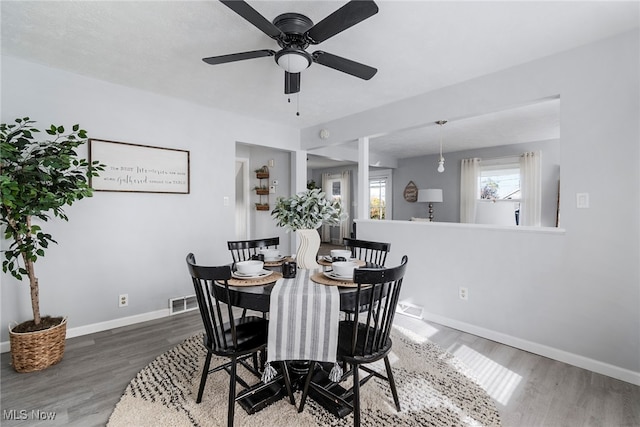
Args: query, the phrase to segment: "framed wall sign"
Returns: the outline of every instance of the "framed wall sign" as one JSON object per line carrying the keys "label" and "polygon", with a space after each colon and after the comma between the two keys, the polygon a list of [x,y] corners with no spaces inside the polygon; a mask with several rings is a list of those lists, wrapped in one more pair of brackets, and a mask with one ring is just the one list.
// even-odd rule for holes
{"label": "framed wall sign", "polygon": [[91,177],[90,182],[91,187],[97,191],[172,193],[188,194],[190,190],[190,174],[189,151],[95,139],[89,139],[89,161],[98,161],[106,166],[98,177]]}

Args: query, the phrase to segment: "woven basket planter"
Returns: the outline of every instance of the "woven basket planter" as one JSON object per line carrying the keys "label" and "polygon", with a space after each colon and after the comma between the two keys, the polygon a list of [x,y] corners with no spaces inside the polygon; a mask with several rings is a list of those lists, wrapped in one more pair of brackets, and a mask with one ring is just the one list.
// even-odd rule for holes
{"label": "woven basket planter", "polygon": [[12,361],[12,365],[17,372],[32,372],[42,370],[59,362],[63,357],[65,346],[67,319],[65,317],[59,325],[42,331],[23,333],[15,333],[10,330],[10,342]]}

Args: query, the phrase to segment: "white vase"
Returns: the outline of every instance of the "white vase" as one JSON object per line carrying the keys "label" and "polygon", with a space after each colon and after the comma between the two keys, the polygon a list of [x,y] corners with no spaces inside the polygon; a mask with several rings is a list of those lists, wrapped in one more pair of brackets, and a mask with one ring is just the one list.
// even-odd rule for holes
{"label": "white vase", "polygon": [[298,268],[307,269],[313,269],[320,268],[320,266],[317,262],[317,255],[319,251],[321,242],[319,234],[316,229],[300,229],[296,231],[300,241],[296,255],[296,261]]}

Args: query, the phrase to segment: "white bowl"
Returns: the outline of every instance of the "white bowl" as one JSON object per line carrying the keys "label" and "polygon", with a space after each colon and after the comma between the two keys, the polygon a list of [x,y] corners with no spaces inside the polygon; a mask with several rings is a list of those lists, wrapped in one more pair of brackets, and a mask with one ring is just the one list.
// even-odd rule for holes
{"label": "white bowl", "polygon": [[260,254],[264,255],[265,260],[267,261],[271,261],[276,260],[280,258],[280,254],[278,249],[270,248],[263,248],[259,250]]}
{"label": "white bowl", "polygon": [[345,260],[349,260],[351,257],[351,251],[349,250],[341,250],[335,249],[330,251],[331,257],[333,258],[337,258],[341,257],[347,259]]}
{"label": "white bowl", "polygon": [[336,275],[344,277],[353,277],[353,270],[357,267],[357,263],[349,261],[346,262],[340,261],[334,262],[332,264],[333,271]]}
{"label": "white bowl", "polygon": [[264,264],[263,261],[253,260],[246,261],[236,262],[236,269],[238,273],[247,275],[260,273],[263,269]]}

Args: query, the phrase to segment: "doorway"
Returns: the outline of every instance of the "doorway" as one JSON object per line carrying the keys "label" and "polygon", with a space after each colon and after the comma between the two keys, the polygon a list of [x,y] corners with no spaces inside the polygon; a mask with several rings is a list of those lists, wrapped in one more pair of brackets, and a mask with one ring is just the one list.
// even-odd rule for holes
{"label": "doorway", "polygon": [[235,173],[235,234],[237,240],[245,240],[249,239],[250,233],[250,197],[249,158],[236,158]]}

